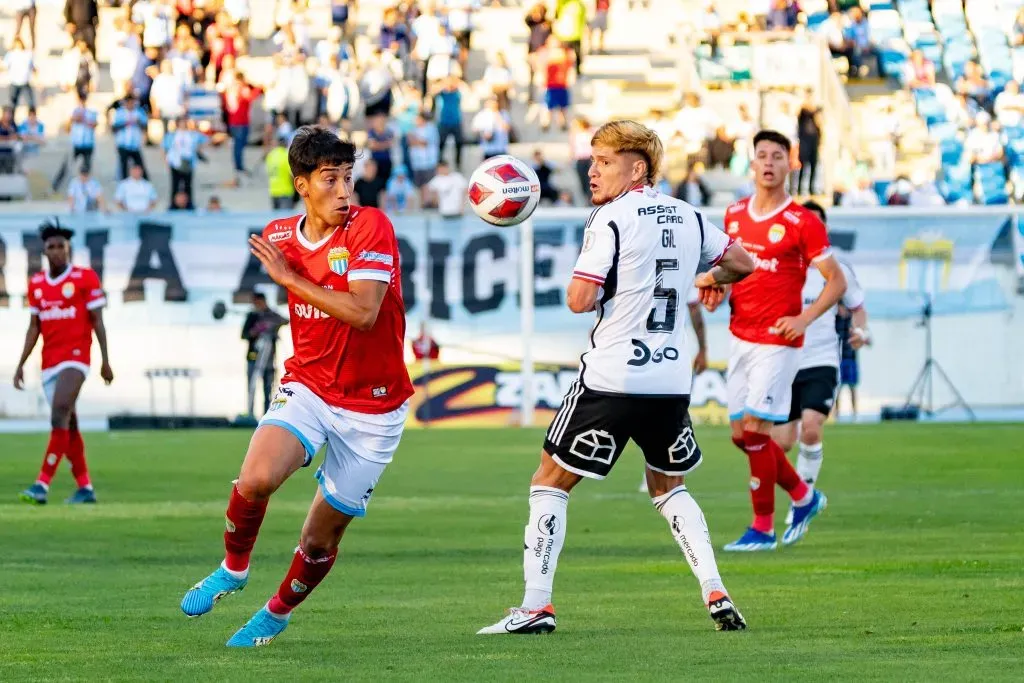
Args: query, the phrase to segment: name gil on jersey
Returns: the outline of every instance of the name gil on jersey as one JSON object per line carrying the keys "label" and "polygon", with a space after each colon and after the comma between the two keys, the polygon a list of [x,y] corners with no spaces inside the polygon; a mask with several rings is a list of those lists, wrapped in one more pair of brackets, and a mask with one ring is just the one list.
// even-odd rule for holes
{"label": "name gil on jersey", "polygon": [[657,216],[656,224],[684,223],[684,217],[677,214],[678,206],[659,205],[637,207],[637,216]]}
{"label": "name gil on jersey", "polygon": [[71,306],[66,308],[60,307],[41,310],[38,315],[40,321],[68,320],[77,318],[77,307]]}

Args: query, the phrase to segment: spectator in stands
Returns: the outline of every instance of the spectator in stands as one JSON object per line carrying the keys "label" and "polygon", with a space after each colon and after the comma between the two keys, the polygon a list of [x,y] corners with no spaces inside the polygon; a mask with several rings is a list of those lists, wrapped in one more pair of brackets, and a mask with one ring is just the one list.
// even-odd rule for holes
{"label": "spectator in stands", "polygon": [[436,360],[439,358],[439,354],[440,348],[437,342],[428,334],[426,321],[421,322],[419,336],[413,339],[411,343],[413,354],[416,360],[425,360],[423,359]]}
{"label": "spectator in stands", "polygon": [[243,54],[247,52],[249,35],[249,24],[251,16],[251,11],[250,0],[223,0],[223,9],[228,15],[232,24],[237,28],[240,40],[239,51]]}
{"label": "spectator in stands", "polygon": [[79,214],[105,210],[105,203],[102,188],[99,182],[91,177],[90,171],[82,166],[77,177],[71,180],[68,189],[68,201],[69,209],[72,213]]}
{"label": "spectator in stands", "polygon": [[441,160],[438,165],[437,174],[426,186],[430,197],[432,206],[436,206],[441,217],[445,219],[460,219],[463,213],[466,197],[467,183],[464,177],[457,170],[453,171],[445,160]]}
{"label": "spectator in stands", "polygon": [[703,164],[695,163],[689,167],[686,177],[676,186],[673,196],[694,206],[700,207],[709,205],[711,200],[711,193],[702,177],[704,168]]}
{"label": "spectator in stands", "polygon": [[806,194],[811,195],[815,194],[815,184],[822,133],[821,108],[814,102],[812,91],[808,90],[797,117],[798,160],[800,165],[799,172],[791,175],[791,185],[795,179],[791,192],[795,194],[800,194],[804,192],[804,178],[807,177]]}
{"label": "spectator in stands", "polygon": [[715,8],[713,0],[704,0],[704,12],[696,19],[696,28],[699,32],[702,42],[710,46],[712,59],[717,59],[719,56],[719,39],[722,29],[722,21]]}
{"label": "spectator in stands", "polygon": [[1016,47],[1024,45],[1024,6],[1021,6],[1018,10],[1011,32],[1011,45]]}
{"label": "spectator in stands", "polygon": [[265,159],[265,168],[269,183],[269,191],[272,208],[276,210],[291,209],[294,205],[295,190],[288,160],[289,137],[285,135],[277,135],[275,139],[276,143],[273,149],[268,152]]}
{"label": "spectator in stands", "polygon": [[849,21],[844,30],[844,34],[848,42],[850,69],[850,76],[857,78],[863,78],[869,73],[870,69],[866,63],[867,57],[874,56],[877,63],[877,71],[880,77],[883,73],[879,54],[871,41],[870,29],[866,14],[860,6],[855,6],[848,13]]}
{"label": "spectator in stands", "polygon": [[457,45],[458,62],[464,74],[469,54],[473,27],[473,14],[479,6],[479,0],[445,0],[447,26],[450,31]]}
{"label": "spectator in stands", "polygon": [[508,153],[510,141],[509,135],[511,127],[508,114],[500,110],[497,98],[493,97],[488,98],[483,109],[478,112],[472,122],[472,132],[479,138],[481,152],[484,159]]}
{"label": "spectator in stands", "polygon": [[216,195],[211,195],[208,200],[205,209],[205,213],[223,213],[224,211],[220,198]]}
{"label": "spectator in stands", "polygon": [[12,107],[17,108],[24,94],[30,108],[35,107],[35,98],[31,83],[33,75],[36,70],[32,51],[26,48],[23,41],[19,38],[15,38],[10,49],[4,56],[3,61],[4,68],[7,73],[10,87],[10,102]]}
{"label": "spectator in stands", "polygon": [[88,108],[86,98],[79,94],[77,107],[72,111],[71,116],[67,124],[67,129],[70,135],[72,148],[72,159],[76,160],[81,157],[81,167],[91,171],[91,164],[95,146],[96,130],[98,119],[98,115],[96,111]]}
{"label": "spectator in stands", "polygon": [[730,123],[728,129],[728,134],[734,141],[734,154],[730,169],[734,175],[744,176],[748,172],[753,153],[753,139],[759,127],[749,112],[749,109],[745,103],[741,103],[737,109],[737,118]]}
{"label": "spectator in stands", "polygon": [[96,90],[98,79],[98,66],[94,58],[84,41],[79,40],[72,47],[63,54],[60,69],[60,81],[62,89],[66,92],[74,92],[80,95],[88,95]]}
{"label": "spectator in stands", "polygon": [[928,172],[927,170],[920,168],[914,171],[912,182],[914,187],[910,194],[908,201],[908,206],[921,207],[929,207],[944,206],[946,202],[939,191],[935,182],[934,174]]}
{"label": "spectator in stands", "polygon": [[982,109],[991,112],[993,91],[991,82],[986,78],[979,64],[973,61],[969,61],[965,64],[963,76],[956,83],[956,93],[965,95]]}
{"label": "spectator in stands", "polygon": [[582,198],[589,204],[591,197],[589,171],[591,163],[591,141],[596,130],[584,116],[578,116],[573,119],[570,129],[568,141],[572,160],[580,187]]}
{"label": "spectator in stands", "polygon": [[833,58],[846,58],[849,70],[853,72],[852,57],[853,42],[847,36],[846,29],[848,22],[846,15],[839,11],[833,9],[817,31],[824,39]]}
{"label": "spectator in stands", "polygon": [[508,65],[507,58],[504,52],[499,52],[494,57],[493,61],[488,64],[483,76],[483,81],[488,87],[492,95],[498,99],[500,110],[509,111],[511,107],[511,97],[514,81],[512,72]]}
{"label": "spectator in stands", "polygon": [[188,194],[182,191],[173,195],[172,203],[169,207],[169,211],[193,211]]}
{"label": "spectator in stands", "polygon": [[155,209],[158,199],[157,191],[152,184],[142,176],[142,167],[132,164],[130,168],[129,176],[119,182],[116,188],[114,198],[117,205],[122,211],[139,214],[148,213]]}
{"label": "spectator in stands", "polygon": [[125,178],[128,174],[128,165],[129,161],[141,166],[144,177],[148,178],[141,152],[148,124],[148,118],[145,112],[141,110],[133,93],[129,93],[114,111],[111,129],[115,134],[115,143],[119,159],[120,178]]}
{"label": "spectator in stands", "polygon": [[910,90],[914,90],[922,88],[933,88],[936,84],[936,73],[934,63],[927,59],[920,50],[913,50],[905,68],[905,81],[906,85]]}
{"label": "spectator in stands", "polygon": [[172,0],[150,0],[145,3],[137,2],[133,9],[141,11],[143,29],[142,40],[144,49],[155,49],[159,51],[164,50],[170,45],[173,35],[177,11],[171,4]]}
{"label": "spectator in stands", "polygon": [[559,195],[559,191],[555,186],[552,179],[557,169],[549,162],[545,158],[542,149],[536,148],[533,153],[533,160],[531,165],[538,177],[540,188],[540,202],[547,201],[553,203],[557,201]]}
{"label": "spectator in stands", "polygon": [[875,207],[879,205],[879,198],[877,193],[873,190],[871,179],[866,175],[861,174],[857,179],[856,186],[842,194],[840,202],[840,206],[846,208],[869,207]]}
{"label": "spectator in stands", "polygon": [[587,27],[587,11],[582,0],[556,0],[555,6],[554,19],[552,26],[553,32],[566,48],[570,49],[574,55],[575,74],[579,77],[582,64],[582,45],[583,35]]}
{"label": "spectator in stands", "polygon": [[799,9],[796,4],[790,0],[773,0],[771,7],[767,13],[766,18],[766,28],[770,31],[788,31],[792,30],[797,26],[799,13]]}
{"label": "spectator in stands", "polygon": [[[110,76],[113,82],[115,95],[120,96],[130,89],[132,79],[142,55],[141,40],[137,27],[124,16],[117,16],[114,21],[114,32],[112,42],[112,50],[109,68]],[[187,27],[183,27],[185,31],[187,36]]]}
{"label": "spectator in stands", "polygon": [[183,192],[188,196],[190,209],[194,208],[193,181],[196,164],[201,157],[207,140],[205,136],[195,129],[195,124],[185,115],[178,117],[174,130],[164,137],[163,144],[165,159],[170,171],[171,178],[170,189],[172,196],[179,192]]}
{"label": "spectator in stands", "polygon": [[462,149],[464,141],[462,129],[463,120],[461,87],[463,83],[457,76],[449,76],[436,93],[434,109],[437,113],[436,117],[439,135],[439,158],[444,159],[444,152],[449,136],[453,139],[455,148],[454,155],[455,169],[461,168],[462,154]]}
{"label": "spectator in stands", "polygon": [[999,124],[990,124],[990,117],[986,114],[978,117],[975,128],[969,132],[966,138],[964,148],[972,164],[981,164],[1001,162],[1003,158],[1003,147],[1001,137],[997,129]]}
{"label": "spectator in stands", "polygon": [[974,100],[968,98],[964,93],[958,93],[950,110],[949,121],[958,125],[959,130],[967,130],[973,126],[975,120],[982,110]]}
{"label": "spectator in stands", "polygon": [[563,130],[568,131],[567,113],[571,103],[570,98],[573,80],[574,53],[555,36],[551,35],[542,51],[536,57],[542,65],[545,88],[545,108],[541,120],[541,129],[546,132],[549,128],[552,121],[552,114],[556,115]]}
{"label": "spectator in stands", "polygon": [[899,175],[889,187],[887,191],[886,206],[905,206],[909,205],[909,199],[913,189],[913,183],[904,175]]}
{"label": "spectator in stands", "polygon": [[367,159],[363,167],[361,177],[354,182],[354,191],[356,195],[358,205],[367,207],[382,208],[385,202],[385,193],[388,179],[383,177],[379,172],[378,165],[375,158]]}
{"label": "spectator in stands", "polygon": [[994,109],[997,119],[1002,127],[1020,127],[1024,118],[1024,95],[1020,91],[1020,84],[1013,80],[1006,83],[1005,89],[995,99]]}
{"label": "spectator in stands", "polygon": [[541,70],[536,55],[546,44],[552,31],[550,22],[547,15],[547,8],[545,2],[536,2],[527,13],[525,21],[529,31],[527,55],[527,63],[529,67],[529,80],[527,96],[527,104],[533,104],[535,100],[535,89],[536,73]]}
{"label": "spectator in stands", "polygon": [[159,74],[154,78],[150,92],[150,109],[153,119],[161,120],[161,128],[164,136],[166,136],[170,127],[170,122],[176,120],[186,114],[186,94],[184,85],[181,81],[173,72],[173,64],[165,58],[159,65]]}
{"label": "spectator in stands", "polygon": [[96,33],[99,17],[97,0],[66,0],[64,11],[64,18],[75,43],[80,40],[84,41],[94,58],[96,57]]}
{"label": "spectator in stands", "polygon": [[226,57],[236,58],[243,52],[244,42],[238,29],[226,11],[219,11],[215,16],[215,22],[206,31],[206,46],[210,53],[210,60],[207,72],[207,82],[217,82],[224,67]]}
{"label": "spectator in stands", "polygon": [[9,0],[10,8],[15,11],[15,26],[13,40],[20,39],[23,24],[27,21],[29,30],[29,35],[33,50],[37,47],[36,36],[36,0]]}
{"label": "spectator in stands", "polygon": [[262,94],[262,90],[252,85],[236,70],[223,72],[223,81],[217,86],[222,98],[222,105],[232,143],[232,152],[235,175],[233,184],[237,186],[241,175],[249,175],[244,164],[244,152],[249,140],[250,132],[251,113],[253,102]]}
{"label": "spectator in stands", "polygon": [[726,127],[723,125],[718,125],[713,136],[705,142],[706,148],[705,155],[707,158],[707,166],[712,168],[720,167],[724,169],[729,169],[734,153],[734,146],[735,142],[728,134]]}
{"label": "spectator in stands", "polygon": [[[392,174],[393,160],[392,156],[396,141],[396,136],[393,130],[388,125],[388,117],[384,114],[379,114],[370,119],[370,128],[367,132],[367,145],[372,158],[375,162],[376,174],[380,179],[380,184],[386,184]],[[378,206],[376,203],[371,206]]]}
{"label": "spectator in stands", "polygon": [[14,108],[10,106],[5,106],[0,112],[0,143],[14,143],[18,142],[19,137],[14,115]]}
{"label": "spectator in stands", "polygon": [[589,28],[588,45],[599,54],[605,54],[605,37],[608,27],[608,17],[610,6],[610,0],[595,0],[595,13],[589,24]]}
{"label": "spectator in stands", "polygon": [[364,106],[364,116],[368,119],[381,114],[389,116],[393,103],[393,97],[392,90],[395,84],[395,75],[383,60],[383,51],[377,48],[367,62],[361,76],[359,83],[359,90]]}
{"label": "spectator in stands", "polygon": [[680,131],[684,138],[684,152],[690,165],[699,158],[706,140],[712,137],[718,126],[718,118],[714,111],[709,107],[703,105],[698,94],[694,92],[688,92],[684,97],[684,103],[674,118],[673,127],[675,131]]}
{"label": "spectator in stands", "polygon": [[391,177],[388,181],[385,190],[384,210],[391,212],[404,213],[415,208],[416,189],[409,177],[404,165],[399,164],[393,171]]}
{"label": "spectator in stands", "polygon": [[33,107],[28,110],[27,117],[17,126],[18,134],[23,146],[22,147],[23,154],[30,156],[38,154],[41,148],[45,143],[45,128],[43,123],[38,119],[36,109]]}
{"label": "spectator in stands", "polygon": [[421,194],[421,205],[426,202],[423,196],[424,188],[436,174],[439,158],[440,140],[437,128],[425,113],[420,112],[416,117],[414,127],[406,136],[409,152],[409,160],[413,183],[419,190]]}

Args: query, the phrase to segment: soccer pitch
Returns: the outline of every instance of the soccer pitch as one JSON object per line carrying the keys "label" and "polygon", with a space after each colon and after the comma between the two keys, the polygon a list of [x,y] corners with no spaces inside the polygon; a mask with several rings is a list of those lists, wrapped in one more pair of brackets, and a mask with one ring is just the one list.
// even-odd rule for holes
{"label": "soccer pitch", "polygon": [[[70,508],[62,503],[74,486],[63,463],[46,508],[19,504],[16,493],[35,476],[45,436],[0,436],[0,680],[431,680],[448,681],[683,680],[1020,680],[1024,667],[1024,451],[1021,425],[887,425],[828,428],[822,484],[831,505],[799,545],[765,554],[717,554],[723,578],[750,625],[744,633],[715,633],[696,584],[663,520],[637,488],[642,470],[638,452],[631,446],[607,482],[583,482],[570,497],[567,538],[554,588],[559,630],[546,637],[476,637],[475,630],[495,621],[522,597],[522,549],[528,481],[536,466],[542,431],[410,430],[372,500],[367,518],[352,524],[333,573],[296,612],[288,629],[267,648],[234,652],[223,644],[273,593],[287,568],[314,487],[313,468],[299,472],[274,498],[254,553],[250,585],[198,620],[185,619],[178,606],[183,593],[222,559],[223,512],[250,433],[237,431],[86,434],[99,506]],[[737,537],[749,521],[746,462],[721,428],[697,428],[706,459],[688,483],[706,513],[716,549]],[[784,501],[779,499],[777,531],[783,530]]]}

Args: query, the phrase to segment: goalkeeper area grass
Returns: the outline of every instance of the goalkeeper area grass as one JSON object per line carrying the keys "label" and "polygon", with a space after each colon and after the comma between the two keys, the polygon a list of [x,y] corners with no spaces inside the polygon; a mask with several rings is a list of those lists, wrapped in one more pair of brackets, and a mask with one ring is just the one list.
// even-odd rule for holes
{"label": "goalkeeper area grass", "polygon": [[[702,680],[1019,680],[1024,653],[1024,433],[1022,425],[886,425],[827,427],[822,485],[830,505],[799,544],[770,553],[730,554],[719,551],[749,523],[748,466],[722,428],[696,428],[706,458],[687,483],[706,514],[725,584],[749,623],[747,632],[715,633],[688,566],[648,497],[637,491],[642,471],[640,453],[631,445],[606,482],[583,481],[570,496],[567,537],[554,587],[559,629],[548,637],[475,636],[522,598],[522,552],[528,488],[543,438],[541,430],[410,430],[370,502],[368,517],[351,524],[332,574],[294,614],[289,628],[267,648],[230,651],[223,644],[275,591],[289,564],[314,487],[313,467],[299,471],[273,498],[254,554],[249,585],[200,619],[188,620],[178,608],[182,594],[221,562],[226,500],[247,446],[248,431],[120,432],[85,435],[99,505],[72,508],[61,501],[74,490],[67,464],[62,464],[45,508],[18,503],[17,492],[33,481],[47,439],[42,435],[0,435],[0,680],[310,680],[511,681]],[[780,536],[787,502],[780,495],[776,520]]]}

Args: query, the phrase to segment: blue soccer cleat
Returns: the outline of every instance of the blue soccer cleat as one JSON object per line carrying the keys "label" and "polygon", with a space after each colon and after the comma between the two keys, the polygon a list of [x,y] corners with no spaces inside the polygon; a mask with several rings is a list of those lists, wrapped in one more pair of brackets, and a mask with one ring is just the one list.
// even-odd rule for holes
{"label": "blue soccer cleat", "polygon": [[90,487],[81,487],[74,494],[64,501],[68,504],[95,504],[97,501],[94,490]]}
{"label": "blue soccer cleat", "polygon": [[187,592],[181,602],[181,609],[188,617],[197,617],[210,612],[218,601],[228,595],[243,590],[247,583],[247,578],[238,579],[229,574],[222,566]]}
{"label": "blue soccer cleat", "polygon": [[19,493],[19,496],[22,501],[30,504],[43,505],[47,503],[47,490],[42,484],[36,483]]}
{"label": "blue soccer cleat", "polygon": [[263,607],[251,618],[249,622],[233,635],[226,645],[230,647],[238,647],[247,648],[265,646],[275,639],[288,625],[288,618],[277,617],[270,613],[267,608]]}
{"label": "blue soccer cleat", "polygon": [[750,552],[776,550],[777,545],[776,536],[774,532],[770,534],[759,531],[751,527],[747,529],[739,539],[731,543],[724,546],[722,550],[736,552]]}
{"label": "blue soccer cleat", "polygon": [[795,543],[807,533],[811,521],[827,507],[827,497],[818,490],[814,490],[812,499],[807,505],[794,507],[792,521],[783,534],[782,543],[787,546]]}

